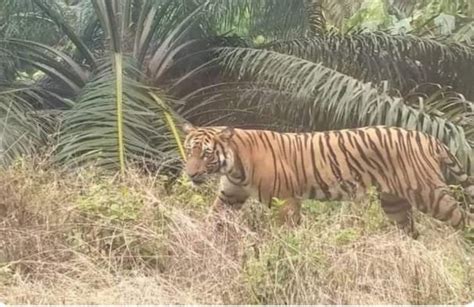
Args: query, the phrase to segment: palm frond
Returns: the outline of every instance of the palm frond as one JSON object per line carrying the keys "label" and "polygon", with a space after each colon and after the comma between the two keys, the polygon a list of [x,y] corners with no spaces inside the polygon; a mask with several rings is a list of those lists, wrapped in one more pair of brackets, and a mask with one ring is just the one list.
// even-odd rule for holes
{"label": "palm frond", "polygon": [[[109,169],[117,169],[120,165],[119,156],[117,152],[118,129],[117,122],[117,110],[115,100],[115,83],[116,77],[112,65],[107,63],[100,66],[96,75],[84,87],[71,110],[65,111],[56,158],[58,162],[68,165],[80,164],[97,160],[99,165]],[[141,77],[129,58],[124,58],[123,81],[123,133],[124,155],[129,162],[157,163],[172,158],[176,158],[177,148],[173,138],[165,122],[162,106],[158,104],[149,93],[152,89],[145,87],[137,81]],[[166,97],[158,92],[154,94],[166,101]]]}
{"label": "palm frond", "polygon": [[32,41],[13,39],[9,39],[4,41],[0,41],[0,46],[4,52],[13,58],[28,66],[33,67],[42,72],[53,80],[67,87],[72,94],[76,93],[83,86],[85,81],[88,77],[88,72],[66,54],[54,48]]}
{"label": "palm frond", "polygon": [[316,62],[320,62],[327,66],[366,82],[379,83],[383,81],[388,81],[390,88],[398,90],[404,95],[417,84],[426,83],[434,83],[452,86],[454,90],[462,93],[470,99],[474,99],[474,89],[471,82],[474,77],[474,48],[458,43],[446,43],[431,39],[418,37],[413,35],[391,35],[384,32],[372,32],[349,35],[335,34],[288,41],[275,42],[263,47],[272,50],[292,55]]}
{"label": "palm frond", "polygon": [[[122,177],[125,173],[125,163],[124,132],[123,94],[123,57],[122,50],[123,28],[123,20],[118,18],[123,10],[121,3],[113,2],[110,0],[104,0],[96,3],[97,10],[96,11],[109,38],[113,55],[112,60],[115,76],[114,80],[115,96],[115,106],[117,135],[117,158],[119,163],[119,167]],[[130,5],[130,3],[126,1],[125,5]]]}
{"label": "palm frond", "polygon": [[173,8],[170,0],[166,3],[159,9],[150,2],[152,1],[145,1],[141,10],[136,27],[135,34],[134,47],[133,51],[134,55],[137,59],[138,63],[142,63],[144,59],[149,47],[154,34],[156,33],[161,21],[167,16],[172,15]]}
{"label": "palm frond", "polygon": [[203,87],[195,90],[182,98],[186,103],[178,107],[178,112],[189,121],[201,126],[224,125],[248,128],[281,130],[286,131],[305,131],[305,119],[303,115],[299,123],[292,121],[294,120],[281,115],[286,113],[279,108],[287,102],[295,99],[291,94],[278,89],[271,88],[264,85],[253,82],[224,82]]}
{"label": "palm frond", "polygon": [[47,112],[41,112],[37,110],[37,105],[42,104],[46,105],[47,103],[39,88],[38,91],[30,86],[19,86],[15,87],[1,87],[0,92],[0,166],[4,166],[25,155],[32,155],[39,152],[48,143],[48,137],[53,131],[53,122],[52,118],[48,116]]}
{"label": "palm frond", "polygon": [[314,33],[319,34],[324,34],[326,30],[326,23],[325,18],[323,13],[322,4],[323,0],[305,0],[305,8],[307,15],[310,32],[314,34]]}
{"label": "palm frond", "polygon": [[[467,135],[465,130],[460,126],[442,117],[426,113],[423,109],[419,109],[406,105],[401,98],[389,96],[386,92],[382,92],[368,83],[364,83],[347,75],[338,72],[325,66],[295,57],[270,51],[245,48],[224,48],[219,50],[221,54],[222,64],[228,71],[239,76],[243,80],[251,80],[265,88],[272,88],[291,95],[292,99],[278,105],[278,109],[284,117],[296,123],[305,123],[309,129],[341,129],[339,128],[382,124],[420,130],[435,136],[447,144],[450,148],[468,168],[472,168],[472,149],[469,142],[474,140],[474,134]],[[260,103],[268,103],[263,94]]]}
{"label": "palm frond", "polygon": [[186,1],[191,10],[195,9],[198,5],[205,5],[206,16],[210,24],[215,27],[217,34],[222,34],[232,32],[242,36],[248,36],[254,38],[260,34],[267,38],[285,38],[294,35],[302,35],[307,31],[308,26],[304,4],[304,0],[268,0],[264,1],[244,0],[228,0],[216,1],[198,0],[196,1]]}
{"label": "palm frond", "polygon": [[32,0],[15,1],[13,0],[0,0],[0,37],[5,38],[14,38],[32,40],[43,43],[52,44],[57,43],[62,37],[62,35],[55,24],[41,11],[37,9]]}
{"label": "palm frond", "polygon": [[391,0],[386,2],[389,6],[389,10],[391,10],[394,14],[395,15],[401,17],[399,18],[404,18],[411,15],[415,9],[417,5],[416,1],[408,0]]}
{"label": "palm frond", "polygon": [[[462,127],[467,136],[474,136],[474,103],[465,99],[463,95],[454,91],[448,87],[437,84],[419,84],[413,89],[404,98],[406,104],[422,111],[432,116],[440,117],[445,119]],[[472,147],[474,144],[474,139],[469,138],[469,141]]]}
{"label": "palm frond", "polygon": [[322,6],[327,20],[340,29],[343,28],[344,22],[355,14],[365,1],[363,0],[323,0]]}
{"label": "palm frond", "polygon": [[454,42],[463,43],[467,45],[474,46],[474,19],[469,21],[465,22],[455,30],[451,37],[450,37]]}
{"label": "palm frond", "polygon": [[53,8],[50,3],[42,0],[32,0],[37,7],[38,7],[54,21],[57,25],[64,33],[74,44],[89,65],[94,68],[96,64],[94,56],[82,39],[76,34],[72,26],[66,21],[64,17]]}

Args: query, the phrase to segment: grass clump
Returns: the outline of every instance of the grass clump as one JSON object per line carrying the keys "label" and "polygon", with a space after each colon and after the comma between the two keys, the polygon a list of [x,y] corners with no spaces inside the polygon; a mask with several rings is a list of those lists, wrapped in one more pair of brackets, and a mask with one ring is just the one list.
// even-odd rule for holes
{"label": "grass clump", "polygon": [[165,190],[162,177],[143,176],[131,170],[123,180],[99,172],[93,168],[76,171],[56,170],[41,164],[21,161],[14,167],[0,171],[0,301],[13,304],[25,303],[38,304],[194,304],[461,304],[474,300],[473,250],[462,234],[421,214],[417,215],[421,236],[419,240],[413,240],[402,233],[386,219],[375,197],[360,203],[348,203],[308,201],[304,203],[302,224],[293,229],[277,226],[274,221],[274,211],[250,200],[240,212],[212,213],[209,207],[215,196],[215,182],[196,189],[183,179]]}

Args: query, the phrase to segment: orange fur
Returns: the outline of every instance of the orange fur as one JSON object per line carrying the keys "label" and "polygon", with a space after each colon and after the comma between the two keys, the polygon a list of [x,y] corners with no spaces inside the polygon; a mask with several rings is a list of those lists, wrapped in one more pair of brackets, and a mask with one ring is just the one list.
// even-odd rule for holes
{"label": "orange fur", "polygon": [[352,200],[364,196],[369,186],[376,186],[380,194],[382,206],[388,216],[413,235],[417,234],[412,219],[412,206],[441,220],[449,222],[453,227],[461,228],[467,223],[472,223],[472,216],[464,211],[450,193],[443,171],[446,167],[460,183],[465,185],[468,180],[459,163],[444,144],[433,137],[421,132],[392,127],[375,126],[362,128],[309,133],[281,133],[265,130],[246,130],[221,127],[188,127],[185,145],[187,155],[186,172],[197,184],[208,175],[216,173],[222,175],[220,191],[213,206],[219,207],[225,205],[238,208],[251,196],[270,206],[273,196],[287,201],[281,212],[281,217],[286,223],[294,224],[300,221],[300,204],[303,199],[336,200]]}

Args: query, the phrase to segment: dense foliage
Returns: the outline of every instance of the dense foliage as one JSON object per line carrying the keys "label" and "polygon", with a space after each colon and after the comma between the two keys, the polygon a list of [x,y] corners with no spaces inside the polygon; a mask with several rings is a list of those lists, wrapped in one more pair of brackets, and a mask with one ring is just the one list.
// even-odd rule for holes
{"label": "dense foliage", "polygon": [[171,0],[23,1],[1,0],[0,17],[0,159],[2,164],[8,164],[20,155],[47,150],[58,163],[72,165],[93,161],[109,169],[124,169],[129,162],[150,169],[173,168],[179,159],[174,124],[187,120],[197,124],[218,124],[275,128],[281,130],[315,130],[385,124],[418,129],[437,136],[450,147],[470,170],[474,167],[472,149],[474,142],[473,102],[474,52],[474,6],[470,0],[336,0],[225,0]]}
{"label": "dense foliage", "polygon": [[[421,130],[436,136],[449,146],[473,174],[474,108],[474,1],[467,0],[0,0],[0,299],[6,303],[69,304],[97,303],[314,304],[404,303],[409,304],[465,303],[474,300],[472,232],[456,233],[451,227],[414,212],[423,234],[415,241],[402,234],[384,215],[374,190],[369,189],[366,200],[355,203],[306,201],[302,206],[303,218],[300,226],[290,229],[274,224],[281,201],[268,208],[250,200],[239,212],[213,213],[209,206],[214,196],[215,181],[203,186],[198,194],[189,181],[173,177],[180,168],[180,125],[187,120],[198,125],[229,125],[293,131],[319,130],[385,124]],[[456,196],[463,197],[462,189],[455,189]]]}

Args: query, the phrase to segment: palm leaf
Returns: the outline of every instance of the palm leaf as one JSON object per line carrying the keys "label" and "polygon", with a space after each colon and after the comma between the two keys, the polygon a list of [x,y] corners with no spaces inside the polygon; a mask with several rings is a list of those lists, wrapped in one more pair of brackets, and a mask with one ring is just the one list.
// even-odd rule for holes
{"label": "palm leaf", "polygon": [[448,87],[437,84],[420,84],[410,91],[410,93],[404,97],[405,103],[433,116],[441,117],[462,127],[472,147],[474,144],[474,103],[467,100],[463,95],[453,91]]}
{"label": "palm leaf", "polygon": [[462,23],[462,25],[458,27],[450,38],[455,42],[462,43],[472,46],[474,45],[474,20],[473,20]]}
{"label": "palm leaf", "polygon": [[[382,124],[420,130],[433,135],[444,141],[468,168],[472,167],[472,151],[469,141],[474,140],[474,134],[467,135],[462,127],[442,117],[426,113],[423,109],[419,109],[406,105],[401,98],[391,96],[374,87],[369,83],[364,83],[347,75],[338,72],[325,66],[292,56],[264,50],[258,50],[246,48],[220,48],[223,67],[233,74],[237,74],[243,80],[251,80],[265,89],[275,89],[291,95],[292,99],[285,101],[277,100],[273,108],[277,108],[280,112],[280,116],[297,123],[305,123],[307,127],[313,130],[318,129],[338,129],[346,127],[353,127]],[[268,103],[265,95],[260,95],[259,103]]]}
{"label": "palm leaf", "polygon": [[324,34],[326,30],[326,23],[322,7],[322,0],[305,0],[305,8],[307,15],[309,27],[311,33],[316,34]]}
{"label": "palm leaf", "polygon": [[54,48],[32,41],[13,39],[7,39],[9,40],[0,41],[3,51],[10,56],[43,72],[54,80],[68,86],[73,93],[78,91],[83,86],[85,81],[88,77],[88,72],[84,69],[76,62],[66,54]]}
{"label": "palm leaf", "polygon": [[327,20],[340,29],[344,27],[344,22],[356,13],[357,11],[362,5],[364,1],[362,0],[323,0],[322,3],[323,10],[325,14]]}
{"label": "palm leaf", "polygon": [[226,0],[216,1],[198,0],[196,1],[185,1],[190,8],[189,10],[193,10],[198,6],[205,5],[204,11],[207,12],[206,17],[209,24],[216,29],[217,34],[224,34],[232,31],[241,36],[248,36],[253,38],[259,35],[262,35],[267,38],[286,38],[295,35],[303,35],[308,29],[308,24],[305,11],[304,0],[267,0],[263,1],[245,0]]}
{"label": "palm leaf", "polygon": [[405,95],[415,84],[428,83],[434,83],[452,86],[454,90],[462,93],[470,99],[474,99],[474,89],[471,82],[474,77],[474,49],[466,45],[455,43],[445,43],[431,39],[417,37],[413,35],[392,35],[382,32],[372,32],[349,35],[335,34],[288,41],[275,42],[262,47],[272,50],[289,54],[316,62],[322,62],[324,65],[367,82],[379,83],[386,80],[391,88],[398,90]]}
{"label": "palm leaf", "polygon": [[74,44],[77,48],[80,53],[84,58],[89,65],[93,68],[96,66],[95,59],[92,53],[87,46],[82,40],[75,32],[71,25],[66,21],[63,15],[62,15],[51,7],[49,2],[41,0],[32,0],[36,6],[37,6],[54,21],[57,25],[64,33]]}
{"label": "palm leaf", "polygon": [[[38,42],[49,44],[57,43],[62,37],[61,33],[54,22],[49,18],[43,12],[38,10],[32,0],[15,1],[13,0],[1,0],[0,5],[1,9],[0,14],[0,36],[3,38],[16,38],[30,40],[34,40]],[[58,3],[52,3],[54,6]]]}
{"label": "palm leaf", "polygon": [[39,152],[47,143],[49,134],[52,133],[53,126],[53,119],[45,112],[37,112],[35,105],[42,104],[46,105],[43,94],[28,86],[19,86],[17,87],[1,88],[0,93],[0,165],[7,165],[16,159],[26,155],[30,156]]}
{"label": "palm leaf", "polygon": [[181,141],[181,137],[178,131],[177,127],[173,118],[177,118],[179,117],[170,110],[168,105],[159,97],[154,93],[151,91],[148,93],[153,99],[163,110],[164,117],[167,124],[175,140],[177,147],[178,148],[181,155],[181,158],[185,161],[186,157],[183,145]]}
{"label": "palm leaf", "polygon": [[[115,100],[116,78],[115,69],[109,64],[105,63],[99,67],[96,75],[84,87],[72,109],[65,112],[63,124],[55,161],[69,165],[75,165],[95,161],[104,168],[115,169],[121,165],[117,144],[118,134],[117,109]],[[176,158],[176,144],[173,137],[170,133],[163,115],[163,109],[148,92],[153,90],[137,82],[141,77],[129,58],[124,58],[123,65],[123,130],[122,134],[124,154],[128,162],[145,163],[162,162],[171,158]],[[156,95],[162,100],[167,100],[160,95]]]}
{"label": "palm leaf", "polygon": [[153,39],[158,40],[163,37],[167,37],[168,34],[175,29],[181,20],[180,11],[184,9],[176,1],[170,0],[161,3],[149,0],[143,3],[136,26],[135,33],[133,53],[139,63],[142,63],[145,57],[152,47]]}

